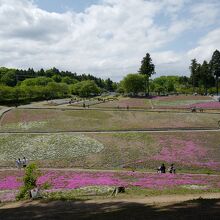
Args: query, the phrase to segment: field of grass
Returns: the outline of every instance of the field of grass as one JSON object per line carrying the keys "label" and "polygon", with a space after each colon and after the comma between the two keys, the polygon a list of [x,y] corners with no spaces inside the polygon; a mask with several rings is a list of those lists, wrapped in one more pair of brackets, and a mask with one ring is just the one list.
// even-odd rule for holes
{"label": "field of grass", "polygon": [[42,167],[69,167],[82,168],[105,169],[123,169],[127,170],[140,169],[155,171],[160,164],[165,163],[167,167],[173,162],[177,168],[178,172],[194,172],[199,173],[220,172],[220,154],[219,149],[220,137],[218,132],[192,132],[188,133],[177,132],[173,133],[128,133],[106,134],[49,134],[41,135],[32,134],[26,135],[22,134],[10,135],[11,134],[0,135],[0,166],[15,166],[15,158],[26,156],[29,160],[37,162]]}
{"label": "field of grass", "polygon": [[220,118],[219,114],[197,113],[152,112],[130,111],[114,111],[92,110],[59,110],[37,109],[13,109],[13,110],[5,114],[1,121],[0,131],[49,131],[73,131],[118,130],[128,130],[158,128],[176,128],[205,127],[218,128],[218,122]]}
{"label": "field of grass", "polygon": [[127,107],[131,109],[150,109],[151,107],[149,100],[150,99],[142,98],[119,98],[118,100],[110,101],[103,103],[98,104],[93,107],[100,108],[124,108],[126,109]]}
{"label": "field of grass", "polygon": [[181,96],[170,96],[160,97],[156,97],[152,99],[152,102],[155,108],[189,108],[192,106],[190,105],[195,105],[199,103],[204,103],[213,102],[213,100],[211,97],[203,96],[197,96],[187,95],[189,96],[183,95],[179,95]]}

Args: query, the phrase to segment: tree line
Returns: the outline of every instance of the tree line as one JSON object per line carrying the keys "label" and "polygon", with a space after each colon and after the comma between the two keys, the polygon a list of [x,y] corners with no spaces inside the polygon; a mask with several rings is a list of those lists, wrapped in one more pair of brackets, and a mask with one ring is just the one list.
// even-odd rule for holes
{"label": "tree line", "polygon": [[218,93],[218,84],[220,73],[220,53],[217,49],[213,54],[209,62],[204,60],[202,64],[198,63],[196,59],[193,59],[189,68],[191,73],[190,77],[184,76],[161,76],[151,80],[151,76],[155,73],[155,66],[153,63],[149,53],[142,59],[138,73],[126,75],[120,83],[115,83],[109,78],[105,80],[88,74],[79,75],[68,71],[61,71],[56,68],[54,68],[47,70],[42,69],[35,71],[31,67],[27,70],[13,69],[2,67],[0,69],[0,104],[18,104],[22,102],[28,102],[42,100],[48,100],[58,98],[70,97],[72,95],[76,95],[83,97],[95,96],[107,91],[111,92],[116,91],[123,94],[124,93],[137,96],[139,93],[143,93],[145,96],[149,96],[153,92],[158,94],[179,93],[186,93],[190,94],[194,93],[205,94],[211,94]]}
{"label": "tree line", "polygon": [[79,75],[75,73],[60,71],[58,69],[54,68],[47,70],[42,69],[38,71],[34,71],[34,69],[30,68],[26,70],[13,69],[2,67],[0,69],[0,104],[16,104],[34,101],[54,99],[55,98],[60,98],[69,97],[72,95],[77,95],[81,97],[86,97],[99,94],[106,91],[115,91],[118,85],[109,78],[105,80],[88,74]]}
{"label": "tree line", "polygon": [[209,62],[204,60],[202,64],[198,63],[196,59],[193,59],[189,68],[191,73],[190,77],[184,76],[161,76],[151,80],[151,75],[155,74],[155,66],[152,62],[152,60],[148,52],[141,62],[141,66],[138,73],[126,75],[120,83],[118,87],[118,91],[122,93],[127,93],[135,96],[141,93],[148,95],[150,94],[150,91],[157,94],[182,93],[189,94],[196,93],[205,95],[210,94],[218,94],[218,85],[220,74],[220,53],[217,49],[213,54]]}

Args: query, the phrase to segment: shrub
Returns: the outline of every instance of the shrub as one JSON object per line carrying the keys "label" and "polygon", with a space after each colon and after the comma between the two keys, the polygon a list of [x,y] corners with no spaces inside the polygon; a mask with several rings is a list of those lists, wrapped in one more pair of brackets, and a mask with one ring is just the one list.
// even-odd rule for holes
{"label": "shrub", "polygon": [[33,164],[28,165],[25,170],[25,174],[23,178],[24,185],[21,188],[19,192],[19,193],[16,198],[19,200],[24,198],[28,198],[30,190],[35,188],[36,187],[36,183],[37,179],[40,174],[40,173],[36,165],[37,164],[31,163]]}

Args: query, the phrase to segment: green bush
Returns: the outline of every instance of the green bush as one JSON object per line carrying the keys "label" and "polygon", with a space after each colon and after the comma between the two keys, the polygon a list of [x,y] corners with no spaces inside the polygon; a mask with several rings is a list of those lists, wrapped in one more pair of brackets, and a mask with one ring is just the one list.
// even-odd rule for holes
{"label": "green bush", "polygon": [[24,185],[21,188],[19,192],[19,193],[16,198],[19,200],[24,198],[28,198],[30,190],[35,188],[36,187],[36,183],[37,179],[40,174],[40,173],[36,165],[36,164],[33,163],[29,165],[25,168],[25,174],[23,178]]}

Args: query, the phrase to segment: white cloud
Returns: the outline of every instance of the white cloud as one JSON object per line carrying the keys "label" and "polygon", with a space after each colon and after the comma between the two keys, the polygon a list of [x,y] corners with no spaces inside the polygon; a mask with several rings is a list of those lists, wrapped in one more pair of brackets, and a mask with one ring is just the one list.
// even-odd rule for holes
{"label": "white cloud", "polygon": [[211,57],[213,53],[216,49],[220,49],[220,43],[219,39],[220,33],[220,28],[218,28],[208,33],[207,35],[200,39],[199,43],[198,43],[197,47],[196,47],[189,51],[188,52],[187,54],[190,59],[196,58],[201,62],[204,60],[210,60]]}
{"label": "white cloud", "polygon": [[[181,11],[190,0],[157,0],[153,1],[141,0],[103,0],[102,4],[90,6],[84,12],[78,13],[71,11],[62,14],[56,13],[50,13],[39,8],[32,1],[24,0],[0,0],[0,66],[24,68],[32,67],[37,68],[49,68],[55,66],[63,70],[69,70],[80,73],[91,73],[103,77],[111,77],[115,80],[120,80],[122,76],[130,72],[137,72],[142,58],[146,52],[152,53],[153,61],[157,66],[158,72],[163,73],[162,68],[166,68],[167,65],[173,65],[172,72],[180,72],[179,67],[183,68],[185,64],[181,62],[183,55],[174,51],[161,49],[169,43],[177,39],[181,34],[195,27],[198,21],[202,24],[205,17],[204,4],[201,4],[197,9],[195,5],[189,10],[190,17],[178,18]],[[209,2],[208,13],[215,12],[208,20],[212,21],[203,25],[211,25],[216,19],[218,8],[215,2],[215,8]],[[162,24],[158,25],[154,20],[159,18],[162,13],[171,17],[170,23],[166,24]],[[198,47],[202,46],[202,50],[210,46],[208,44],[201,41]],[[217,32],[214,32],[210,35],[214,38]],[[202,16],[197,16],[198,11]],[[193,50],[200,50],[196,48]]]}

